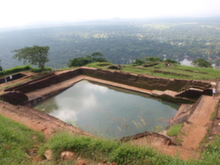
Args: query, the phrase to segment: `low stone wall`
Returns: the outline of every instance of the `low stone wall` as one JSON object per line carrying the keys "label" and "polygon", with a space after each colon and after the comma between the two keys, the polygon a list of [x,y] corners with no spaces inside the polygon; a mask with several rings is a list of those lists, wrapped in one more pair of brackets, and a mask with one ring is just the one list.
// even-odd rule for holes
{"label": "low stone wall", "polygon": [[152,90],[159,90],[163,91],[165,90],[180,91],[185,88],[189,85],[192,84],[192,80],[169,79],[165,78],[161,78],[150,76],[134,74],[117,71],[113,71],[98,69],[91,69],[86,68],[82,69],[82,74],[94,77],[111,81],[119,83],[128,85],[142,88]]}
{"label": "low stone wall", "polygon": [[11,81],[24,77],[25,75],[21,73],[16,73],[18,74],[12,74],[12,75],[1,78],[0,79],[0,84]]}
{"label": "low stone wall", "polygon": [[[114,82],[127,85],[141,88],[151,90],[157,90],[162,91],[169,90],[178,92],[178,95],[183,97],[188,98],[198,99],[201,95],[206,94],[211,94],[211,85],[209,82],[205,81],[186,80],[178,79],[159,78],[157,77],[142,75],[127,73],[119,71],[114,71],[85,67],[75,69],[49,74],[43,77],[12,88],[6,90],[9,91],[16,90],[25,93],[44,88],[67,80],[80,75],[84,75]],[[194,95],[193,91],[187,92],[189,90],[193,88],[199,88],[200,92],[195,94],[196,97],[189,97]]]}

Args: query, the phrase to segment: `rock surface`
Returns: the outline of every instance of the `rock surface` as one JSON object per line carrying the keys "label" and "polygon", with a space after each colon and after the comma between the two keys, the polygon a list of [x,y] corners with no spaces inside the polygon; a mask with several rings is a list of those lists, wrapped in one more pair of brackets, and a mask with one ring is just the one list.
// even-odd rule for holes
{"label": "rock surface", "polygon": [[23,93],[18,91],[10,91],[0,96],[0,98],[4,101],[5,101],[14,105],[23,104],[28,101],[28,97]]}

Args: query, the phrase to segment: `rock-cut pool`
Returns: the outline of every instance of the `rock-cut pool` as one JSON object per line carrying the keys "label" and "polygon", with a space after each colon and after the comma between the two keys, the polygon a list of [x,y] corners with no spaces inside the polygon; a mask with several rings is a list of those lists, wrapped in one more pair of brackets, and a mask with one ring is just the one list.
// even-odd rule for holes
{"label": "rock-cut pool", "polygon": [[110,138],[119,138],[132,135],[146,131],[160,131],[164,129],[168,126],[168,120],[176,114],[179,105],[164,101],[159,100],[130,91],[92,83],[84,80],[77,83],[63,92],[39,104],[35,108],[59,119],[69,124],[71,124],[83,130],[99,136],[102,136]]}

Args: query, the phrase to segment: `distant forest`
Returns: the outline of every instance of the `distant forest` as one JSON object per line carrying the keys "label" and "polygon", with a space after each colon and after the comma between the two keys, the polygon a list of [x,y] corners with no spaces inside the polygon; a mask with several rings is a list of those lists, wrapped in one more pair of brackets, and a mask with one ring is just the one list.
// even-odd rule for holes
{"label": "distant forest", "polygon": [[7,31],[0,32],[0,54],[1,64],[4,69],[22,64],[12,58],[13,55],[12,50],[23,48],[23,47],[37,45],[50,47],[49,56],[50,61],[45,65],[57,68],[66,67],[69,60],[75,57],[79,57],[91,54],[94,52],[101,52],[106,59],[116,64],[128,64],[137,59],[152,56],[159,57],[163,59],[164,57],[175,60],[180,61],[187,57],[189,60],[193,60],[197,58],[202,58],[218,65],[220,65],[220,18],[211,18],[207,19],[182,19],[160,20],[116,20],[97,22],[89,22],[85,23],[50,27],[25,29],[21,30]]}

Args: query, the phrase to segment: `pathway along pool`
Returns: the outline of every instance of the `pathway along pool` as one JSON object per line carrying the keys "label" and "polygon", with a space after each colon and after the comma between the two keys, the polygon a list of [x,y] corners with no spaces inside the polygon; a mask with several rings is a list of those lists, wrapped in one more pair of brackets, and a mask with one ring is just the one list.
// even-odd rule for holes
{"label": "pathway along pool", "polygon": [[154,99],[150,97],[140,95],[139,93],[132,92],[128,90],[123,90],[116,88],[95,84],[84,80],[78,83],[61,93],[39,104],[35,108],[57,118],[58,118],[83,130],[99,136],[102,136],[112,138],[120,138],[126,136],[132,135],[146,131],[159,131],[165,129],[168,125],[168,120],[175,115],[180,105]]}

